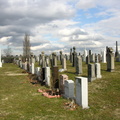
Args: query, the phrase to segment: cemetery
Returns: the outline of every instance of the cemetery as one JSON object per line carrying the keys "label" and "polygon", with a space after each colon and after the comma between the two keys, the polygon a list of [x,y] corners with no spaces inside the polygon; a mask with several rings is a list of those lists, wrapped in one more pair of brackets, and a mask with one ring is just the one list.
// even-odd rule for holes
{"label": "cemetery", "polygon": [[96,120],[116,120],[120,119],[120,60],[120,56],[118,52],[113,53],[113,49],[110,47],[106,47],[106,50],[101,52],[100,54],[96,54],[90,50],[84,50],[83,54],[78,54],[75,47],[70,49],[70,54],[64,54],[64,50],[57,54],[55,52],[48,55],[42,51],[38,57],[32,54],[25,57],[24,55],[16,56],[14,58],[13,63],[5,63],[3,57],[2,59],[0,54],[0,89],[0,96],[1,101],[0,106],[0,119],[3,120],[33,120],[67,120],[87,120],[91,119]]}

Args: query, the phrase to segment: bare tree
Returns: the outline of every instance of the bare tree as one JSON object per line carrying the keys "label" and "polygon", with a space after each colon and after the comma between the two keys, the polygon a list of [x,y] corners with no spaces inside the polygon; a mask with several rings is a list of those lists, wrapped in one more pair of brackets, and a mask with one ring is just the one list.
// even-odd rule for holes
{"label": "bare tree", "polygon": [[3,54],[6,56],[11,56],[13,51],[12,50],[9,46],[9,44],[7,48],[3,50]]}
{"label": "bare tree", "polygon": [[29,57],[31,53],[30,46],[31,46],[30,43],[30,36],[27,34],[26,33],[24,38],[23,45],[23,55],[25,58],[29,58]]}

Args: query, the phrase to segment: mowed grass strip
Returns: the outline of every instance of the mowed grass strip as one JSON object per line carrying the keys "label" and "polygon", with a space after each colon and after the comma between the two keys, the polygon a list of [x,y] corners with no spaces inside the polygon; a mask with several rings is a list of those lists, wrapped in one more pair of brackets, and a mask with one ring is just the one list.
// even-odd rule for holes
{"label": "mowed grass strip", "polygon": [[[89,109],[83,109],[80,107],[73,111],[66,109],[65,110],[64,104],[69,100],[67,100],[63,98],[56,98],[50,99],[43,96],[42,95],[42,94],[37,92],[37,89],[45,89],[45,87],[38,84],[36,85],[31,84],[28,75],[7,76],[8,73],[19,74],[20,74],[24,71],[21,69],[16,65],[12,64],[7,64],[9,63],[3,64],[3,68],[0,68],[0,116],[0,120],[119,120],[120,118],[120,67],[120,63],[116,62],[115,64],[115,68],[116,70],[112,73],[106,71],[106,64],[101,63],[102,74],[102,78],[89,83]],[[75,81],[75,69],[69,61],[67,61],[67,71],[60,73],[61,74],[66,74],[70,77],[68,78]],[[80,76],[87,76],[87,66],[84,62],[83,65],[83,74]],[[59,69],[62,68],[59,61],[58,63]]]}

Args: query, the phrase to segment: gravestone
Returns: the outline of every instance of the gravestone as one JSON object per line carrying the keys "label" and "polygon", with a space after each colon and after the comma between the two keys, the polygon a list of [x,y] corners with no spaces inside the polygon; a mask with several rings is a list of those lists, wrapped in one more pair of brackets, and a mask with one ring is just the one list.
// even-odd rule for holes
{"label": "gravestone", "polygon": [[76,74],[78,75],[82,74],[82,58],[79,56],[77,56],[76,59]]}
{"label": "gravestone", "polygon": [[95,65],[93,64],[88,64],[88,81],[91,82],[96,79],[95,74]]}
{"label": "gravestone", "polygon": [[45,57],[44,50],[41,54],[42,64],[42,68],[45,68],[46,66]]}
{"label": "gravestone", "polygon": [[72,54],[72,47],[70,50],[70,61],[72,64],[73,59]]}
{"label": "gravestone", "polygon": [[53,55],[53,66],[57,66],[57,56],[55,52],[51,55]]}
{"label": "gravestone", "polygon": [[75,67],[76,65],[76,58],[77,56],[76,49],[77,48],[73,47],[73,61],[72,66]]}
{"label": "gravestone", "polygon": [[118,57],[119,55],[118,48],[118,44],[116,40],[116,48],[115,57]]}
{"label": "gravestone", "polygon": [[83,60],[85,62],[86,62],[87,52],[86,48],[84,51]]}
{"label": "gravestone", "polygon": [[61,94],[64,94],[64,84],[65,80],[68,80],[68,76],[64,74],[62,74],[61,76],[60,74],[59,85],[59,89]]}
{"label": "gravestone", "polygon": [[62,69],[67,70],[66,65],[66,58],[64,58],[66,57],[62,58]]}
{"label": "gravestone", "polygon": [[93,55],[92,54],[92,50],[89,50],[89,56]]}
{"label": "gravestone", "polygon": [[33,64],[32,62],[31,67],[31,73],[34,74],[35,74],[34,62]]}
{"label": "gravestone", "polygon": [[73,100],[74,96],[74,81],[72,80],[65,80],[64,83],[64,91],[65,89],[64,93],[65,91],[64,96],[66,98],[72,98]]}
{"label": "gravestone", "polygon": [[45,70],[45,81],[46,85],[50,87],[51,86],[50,75],[50,67],[46,67]]}
{"label": "gravestone", "polygon": [[100,63],[95,63],[95,74],[96,78],[102,78],[101,73],[101,68]]}
{"label": "gravestone", "polygon": [[93,63],[95,62],[95,55],[93,54],[91,55],[90,56],[90,62]]}
{"label": "gravestone", "polygon": [[58,68],[59,67],[53,66],[52,69],[52,79],[53,77],[52,82],[52,88],[55,89],[59,88],[59,80],[58,75],[59,77]]}
{"label": "gravestone", "polygon": [[50,61],[48,56],[46,56],[46,67],[49,67],[50,65]]}
{"label": "gravestone", "polygon": [[60,51],[60,62],[62,66],[62,57],[63,59],[62,51]]}
{"label": "gravestone", "polygon": [[89,108],[88,105],[88,79],[84,77],[77,77],[75,78],[76,80],[76,103],[81,106],[82,106],[83,110],[85,108]]}
{"label": "gravestone", "polygon": [[43,85],[45,82],[45,68],[46,67],[42,68],[41,75],[41,81]]}
{"label": "gravestone", "polygon": [[95,63],[98,63],[99,62],[98,55],[95,54]]}
{"label": "gravestone", "polygon": [[27,72],[27,62],[25,62],[24,64],[24,68]]}
{"label": "gravestone", "polygon": [[102,51],[102,63],[106,63],[106,51],[104,51],[106,50]]}
{"label": "gravestone", "polygon": [[86,64],[89,64],[90,62],[90,57],[91,56],[87,55],[86,60]]}
{"label": "gravestone", "polygon": [[112,72],[114,71],[114,58],[113,49],[109,47],[107,49],[107,71]]}
{"label": "gravestone", "polygon": [[36,67],[35,70],[35,74],[38,76],[40,76],[40,67]]}

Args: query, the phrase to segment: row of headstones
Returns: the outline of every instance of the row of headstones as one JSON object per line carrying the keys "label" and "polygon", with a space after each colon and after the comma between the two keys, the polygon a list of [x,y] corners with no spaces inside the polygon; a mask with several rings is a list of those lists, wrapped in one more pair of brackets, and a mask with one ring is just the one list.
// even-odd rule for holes
{"label": "row of headstones", "polygon": [[[52,80],[54,81],[54,86],[55,88],[59,88],[60,91],[62,95],[66,98],[68,98],[75,99],[76,103],[81,106],[83,107],[81,108],[88,108],[88,78],[82,77],[76,77],[76,95],[75,97],[74,90],[74,81],[72,80],[68,80],[68,76],[63,74],[58,77],[58,73],[55,73],[54,75],[56,80]],[[29,72],[33,74],[36,74],[38,77],[40,81],[42,79],[41,75],[42,71],[40,69],[42,68],[38,67],[34,68],[34,63],[33,63],[29,65]],[[51,76],[50,71],[50,67],[45,67],[44,71],[45,71],[44,75],[45,75],[43,79],[44,79],[45,84],[50,87],[51,86],[51,82],[50,80]],[[27,64],[25,63],[20,62],[22,61],[17,60],[16,59],[16,64],[23,69],[27,70]],[[53,73],[58,71],[58,67],[53,67],[54,71]],[[60,81],[57,81],[58,80]]]}

